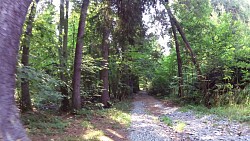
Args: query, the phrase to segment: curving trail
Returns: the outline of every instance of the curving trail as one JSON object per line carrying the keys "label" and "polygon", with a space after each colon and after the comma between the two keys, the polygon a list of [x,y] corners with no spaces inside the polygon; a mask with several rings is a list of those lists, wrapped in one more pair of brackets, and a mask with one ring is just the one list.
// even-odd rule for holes
{"label": "curving trail", "polygon": [[[214,115],[209,115],[201,116],[197,117],[192,111],[186,112],[182,112],[178,111],[178,107],[174,106],[169,103],[164,103],[150,96],[148,96],[146,92],[142,91],[136,95],[133,104],[133,109],[131,112],[132,117],[132,121],[131,126],[129,130],[129,139],[132,141],[250,141],[250,127],[246,125],[237,122],[219,118]],[[166,117],[171,120],[172,125],[168,126],[162,122],[162,117]]]}

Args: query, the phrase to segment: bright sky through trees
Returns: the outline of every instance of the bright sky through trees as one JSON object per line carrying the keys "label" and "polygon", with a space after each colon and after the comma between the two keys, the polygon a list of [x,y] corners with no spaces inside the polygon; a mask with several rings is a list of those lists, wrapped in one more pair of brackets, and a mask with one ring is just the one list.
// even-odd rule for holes
{"label": "bright sky through trees", "polygon": [[[148,34],[152,33],[158,37],[158,42],[163,48],[164,55],[169,55],[169,52],[170,48],[168,47],[168,43],[170,39],[170,38],[167,34],[165,29],[168,27],[164,27],[159,21],[155,20],[154,20],[153,16],[156,12],[155,13],[155,8],[150,8],[150,10],[143,15],[143,19],[146,25],[147,26],[149,27],[147,33]],[[162,9],[163,11],[164,7],[158,3],[156,8],[161,11]],[[167,20],[169,19],[164,19]]]}
{"label": "bright sky through trees", "polygon": [[[152,33],[159,37],[158,42],[163,48],[164,55],[169,55],[169,49],[170,49],[167,44],[169,41],[169,36],[165,34],[165,35],[162,36],[161,33],[163,29],[166,29],[164,28],[163,28],[161,24],[158,22],[157,21],[152,24],[153,23],[151,23],[153,18],[150,17],[153,15],[145,13],[143,16],[143,20],[144,20],[146,25],[149,27],[150,27],[147,32],[148,34],[151,33]],[[56,9],[59,13],[60,0],[54,0],[53,3],[56,7]],[[162,9],[165,7],[161,6],[158,3],[157,8]],[[152,8],[151,7],[150,13],[155,13],[155,10]],[[72,4],[73,3],[69,3],[69,7],[71,8],[69,8],[71,11]],[[70,12],[69,13],[70,15]]]}

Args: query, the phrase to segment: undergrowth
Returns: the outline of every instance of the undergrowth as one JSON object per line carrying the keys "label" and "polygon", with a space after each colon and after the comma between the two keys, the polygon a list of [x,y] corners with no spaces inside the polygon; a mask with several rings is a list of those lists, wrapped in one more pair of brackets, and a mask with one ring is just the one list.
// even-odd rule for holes
{"label": "undergrowth", "polygon": [[184,129],[186,125],[184,122],[178,121],[177,122],[172,120],[172,119],[167,116],[163,116],[162,118],[161,116],[161,121],[168,126],[172,127],[175,131],[180,132],[182,132]]}
{"label": "undergrowth", "polygon": [[122,101],[124,102],[119,102],[115,104],[114,104],[112,108],[102,109],[94,109],[96,110],[90,109],[92,110],[87,109],[83,109],[78,112],[79,117],[80,116],[82,115],[84,116],[88,119],[89,119],[93,116],[102,116],[108,118],[128,127],[130,125],[131,119],[130,114],[131,102],[129,101]]}
{"label": "undergrowth", "polygon": [[[88,141],[97,141],[104,136],[105,136],[105,132],[95,124],[92,117],[101,117],[102,123],[100,120],[101,126],[108,127],[112,122],[112,127],[115,131],[115,129],[121,129],[126,128],[130,125],[131,119],[130,115],[131,101],[127,101],[119,102],[114,104],[113,107],[106,109],[83,109],[77,112],[77,115],[68,115],[73,118],[63,118],[63,116],[57,116],[50,112],[34,112],[26,113],[21,116],[24,124],[29,135],[33,137],[46,136],[49,141],[52,137],[54,140],[67,141],[75,140]],[[78,133],[80,135],[72,135],[68,129],[76,126],[83,131]]]}
{"label": "undergrowth", "polygon": [[[82,135],[78,137],[66,137],[68,138],[64,139],[65,141],[72,140],[91,141],[107,140],[106,139],[105,132],[96,126],[94,125],[96,124],[91,122],[91,117],[102,117],[103,122],[104,120],[103,124],[110,125],[112,124],[112,127],[115,131],[115,129],[122,128],[122,126],[126,127],[130,126],[131,119],[130,114],[131,102],[129,101],[122,101],[124,102],[119,102],[115,104],[114,104],[112,108],[104,109],[98,109],[94,110],[94,109],[91,110],[87,109],[83,109],[78,112],[79,115],[77,116],[84,116],[87,121],[82,121],[81,124],[85,129],[87,129],[85,133]],[[109,122],[112,121],[111,123]]]}
{"label": "undergrowth", "polygon": [[189,101],[189,102],[181,100],[175,96],[170,96],[166,97],[162,96],[154,96],[159,99],[168,100],[180,106],[179,110],[185,112],[189,111],[190,110],[194,111],[198,116],[206,115],[209,114],[213,114],[218,116],[219,117],[223,118],[227,118],[231,120],[235,120],[240,122],[244,122],[248,124],[250,124],[250,104],[234,104],[214,107],[208,108],[203,105],[200,103],[194,103]]}
{"label": "undergrowth", "polygon": [[53,135],[63,133],[66,127],[70,125],[70,121],[68,120],[63,120],[61,117],[49,114],[50,113],[45,113],[33,112],[35,113],[30,112],[22,115],[21,118],[29,134],[39,135],[37,134],[44,135]]}
{"label": "undergrowth", "polygon": [[173,122],[172,119],[168,118],[170,117],[165,116],[164,115],[161,119],[162,122],[169,126],[173,126]]}
{"label": "undergrowth", "polygon": [[185,111],[183,112],[190,110],[194,111],[195,113],[199,115],[210,114],[214,114],[220,117],[228,118],[232,120],[235,120],[241,122],[246,122],[250,124],[250,106],[246,105],[231,105],[220,107],[213,107],[209,109],[207,107],[200,105],[185,105],[178,110],[183,111]]}

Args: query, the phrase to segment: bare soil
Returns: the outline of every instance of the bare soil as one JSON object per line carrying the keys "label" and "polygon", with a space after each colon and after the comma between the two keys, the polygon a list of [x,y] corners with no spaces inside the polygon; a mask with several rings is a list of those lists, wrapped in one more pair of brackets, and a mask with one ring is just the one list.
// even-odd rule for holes
{"label": "bare soil", "polygon": [[[63,132],[52,135],[40,133],[39,132],[30,134],[29,136],[32,141],[82,141],[87,140],[83,138],[83,137],[88,134],[95,131],[101,131],[105,134],[102,136],[98,137],[98,139],[94,139],[92,140],[105,141],[128,141],[127,137],[128,135],[127,127],[126,127],[115,121],[114,121],[107,117],[94,114],[91,118],[87,118],[84,116],[80,116],[70,115],[58,116],[62,118],[65,123],[69,123],[69,124],[65,129]],[[87,121],[94,127],[92,128],[87,128],[82,126],[82,122],[85,122],[83,121]],[[52,133],[56,131],[56,129],[50,129]]]}

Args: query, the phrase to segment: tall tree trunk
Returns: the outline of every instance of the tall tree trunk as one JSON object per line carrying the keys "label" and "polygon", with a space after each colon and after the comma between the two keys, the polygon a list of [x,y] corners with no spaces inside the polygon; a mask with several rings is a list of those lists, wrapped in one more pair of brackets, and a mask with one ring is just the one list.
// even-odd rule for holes
{"label": "tall tree trunk", "polygon": [[[180,54],[180,49],[178,40],[176,32],[176,28],[175,26],[172,18],[170,18],[170,21],[172,27],[172,31],[174,36],[175,45],[176,49],[177,60],[178,70],[178,78],[179,76],[178,82],[179,80],[178,85],[179,83],[178,93],[179,97],[182,97],[183,95],[183,91],[182,87],[183,85],[183,81],[182,66],[182,62]],[[170,14],[168,10],[169,18],[170,16]]]}
{"label": "tall tree trunk", "polygon": [[105,24],[104,26],[103,32],[102,49],[102,54],[103,59],[101,63],[103,68],[101,71],[101,78],[103,82],[103,88],[102,95],[101,99],[102,97],[102,102],[104,105],[104,107],[109,107],[108,102],[109,100],[110,102],[109,89],[109,85],[108,68],[108,64],[109,48],[109,38],[108,40],[110,32],[107,26]]}
{"label": "tall tree trunk", "polygon": [[80,88],[81,72],[82,54],[82,50],[84,42],[83,37],[84,37],[85,27],[85,23],[87,15],[87,11],[89,3],[89,0],[83,0],[83,3],[81,8],[81,12],[79,24],[78,31],[76,47],[75,53],[74,68],[73,80],[72,81],[73,85],[72,102],[72,106],[73,110],[79,110],[81,107]]}
{"label": "tall tree trunk", "polygon": [[[60,32],[59,38],[60,46],[59,50],[60,60],[60,69],[61,67],[60,76],[61,80],[65,83],[63,84],[65,85],[61,86],[61,92],[64,97],[63,98],[61,107],[61,111],[68,111],[69,109],[68,88],[67,90],[67,74],[66,76],[67,70],[67,65],[68,53],[67,49],[68,35],[68,14],[69,4],[69,0],[66,0],[66,7],[65,18],[64,15],[64,0],[61,0],[60,7],[60,25],[59,30],[60,28],[59,34]],[[64,34],[62,31],[64,28]],[[62,35],[63,37],[63,42],[62,39]]]}
{"label": "tall tree trunk", "polygon": [[19,119],[19,116],[17,108],[15,104],[14,94],[15,90],[15,78],[17,59],[19,43],[20,38],[22,30],[22,28],[28,8],[32,0],[5,0],[1,1],[0,10],[0,63],[0,79],[1,77],[0,86],[0,140],[6,141],[19,140],[25,141],[29,141],[24,129]]}
{"label": "tall tree trunk", "polygon": [[69,0],[66,0],[66,8],[64,22],[64,29],[63,44],[63,57],[65,58],[65,62],[63,63],[67,64],[68,54],[67,48],[68,38],[68,20],[69,6]]}
{"label": "tall tree trunk", "polygon": [[136,92],[140,91],[139,84],[139,77],[138,76],[133,74],[132,76],[134,77],[132,77],[133,83],[133,93],[138,93]]}
{"label": "tall tree trunk", "polygon": [[[30,40],[32,35],[32,31],[34,19],[36,11],[36,3],[34,0],[30,11],[29,16],[27,20],[27,24],[26,31],[24,34],[24,39],[22,42],[22,54],[21,63],[22,63],[24,68],[28,66],[29,66],[29,56]],[[21,84],[21,96],[20,107],[22,112],[31,111],[32,109],[31,100],[29,90],[29,80],[25,78],[23,78]],[[38,3],[38,0],[37,1]]]}

